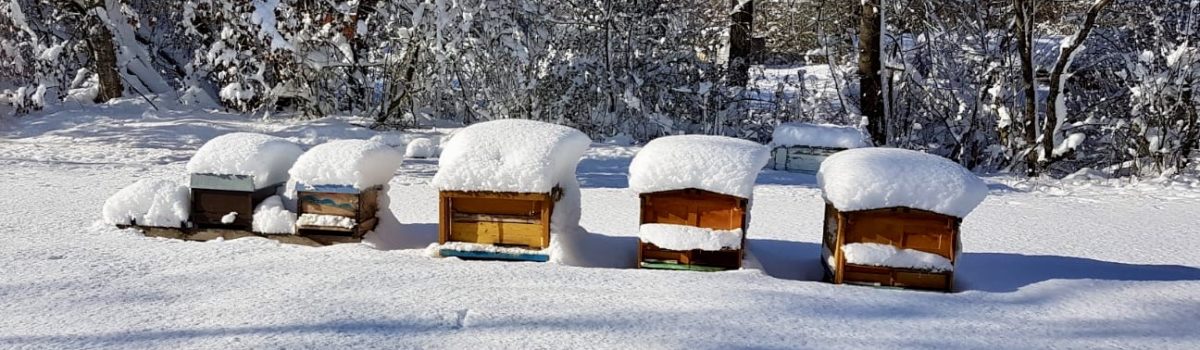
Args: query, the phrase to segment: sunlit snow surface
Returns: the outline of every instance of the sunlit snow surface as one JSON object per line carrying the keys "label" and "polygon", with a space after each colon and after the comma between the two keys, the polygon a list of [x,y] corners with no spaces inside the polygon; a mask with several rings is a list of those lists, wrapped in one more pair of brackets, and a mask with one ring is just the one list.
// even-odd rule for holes
{"label": "sunlit snow surface", "polygon": [[[515,348],[1048,348],[1200,348],[1200,215],[1200,183],[1196,180],[1022,180],[1010,177],[987,177],[990,195],[962,224],[964,252],[955,270],[958,293],[950,294],[820,284],[820,237],[823,203],[812,176],[765,170],[758,178],[747,243],[751,260],[743,271],[707,273],[634,269],[639,199],[627,188],[626,170],[636,147],[596,146],[588,151],[577,172],[582,188],[582,228],[570,266],[546,263],[475,262],[430,258],[423,249],[436,240],[437,192],[427,184],[436,169],[437,159],[407,160],[390,183],[391,213],[380,217],[389,232],[368,236],[368,243],[312,248],[252,239],[202,243],[150,238],[99,224],[102,204],[109,196],[140,178],[184,179],[184,162],[205,140],[230,131],[254,131],[288,138],[307,148],[333,138],[369,139],[377,133],[354,126],[358,118],[329,118],[306,122],[274,121],[193,111],[146,111],[137,101],[0,120],[0,348]],[[394,136],[398,140],[441,137],[442,131],[420,130]]]}

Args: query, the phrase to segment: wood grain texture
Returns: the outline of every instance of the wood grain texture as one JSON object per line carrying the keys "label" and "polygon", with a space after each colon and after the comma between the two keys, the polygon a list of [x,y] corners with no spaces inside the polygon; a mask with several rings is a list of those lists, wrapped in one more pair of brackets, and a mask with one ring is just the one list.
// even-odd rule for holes
{"label": "wood grain texture", "polygon": [[524,247],[528,249],[540,250],[549,246],[550,238],[550,221],[554,205],[554,199],[551,193],[466,192],[456,191],[440,191],[439,196],[439,242],[443,244],[450,241]]}
{"label": "wood grain texture", "polygon": [[[279,185],[267,187],[251,192],[191,188],[191,198],[190,221],[197,226],[212,228],[225,228],[245,230],[249,230],[252,226],[253,213],[256,206],[267,198],[275,194]],[[237,212],[238,214],[232,223],[226,224],[220,220],[230,212]]]}
{"label": "wood grain texture", "polygon": [[297,215],[310,214],[341,216],[355,219],[356,224],[353,228],[297,225],[296,234],[308,236],[350,236],[360,238],[368,232],[374,229],[378,221],[377,215],[379,208],[379,194],[382,190],[382,186],[376,186],[353,193],[310,191],[297,191]]}
{"label": "wood grain texture", "polygon": [[[744,233],[747,226],[747,199],[696,189],[686,189],[640,194],[641,210],[640,224],[657,223],[693,226],[719,230],[742,229]],[[639,240],[638,257],[639,267],[652,268],[664,263],[713,267],[725,269],[740,269],[745,249],[729,249],[718,251],[709,251],[697,250],[679,251],[664,249]],[[745,234],[743,234],[741,247],[745,247]]]}
{"label": "wood grain texture", "polygon": [[835,268],[832,272],[832,283],[847,283],[870,284],[920,289],[953,290],[953,272],[938,272],[899,268],[847,264],[842,246],[852,243],[872,243],[892,245],[898,249],[910,249],[938,255],[949,259],[953,265],[961,248],[959,240],[960,218],[917,209],[901,207],[847,212],[842,212],[827,203],[826,209],[824,246],[835,254]]}

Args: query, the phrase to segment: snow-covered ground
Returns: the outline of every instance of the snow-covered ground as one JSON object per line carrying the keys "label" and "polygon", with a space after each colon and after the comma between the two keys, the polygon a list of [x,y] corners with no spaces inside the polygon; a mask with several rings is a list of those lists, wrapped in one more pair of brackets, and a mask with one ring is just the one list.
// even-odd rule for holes
{"label": "snow-covered ground", "polygon": [[[990,195],[963,223],[964,252],[956,272],[959,292],[952,294],[821,284],[820,239],[822,200],[813,176],[767,171],[759,175],[747,244],[754,262],[742,271],[711,273],[633,269],[638,227],[636,196],[626,188],[628,164],[637,147],[593,146],[580,165],[584,236],[576,242],[577,266],[535,263],[473,262],[428,257],[422,249],[436,239],[436,192],[428,183],[437,168],[437,159],[408,159],[390,182],[391,208],[402,231],[371,237],[378,250],[363,244],[311,248],[251,239],[200,243],[151,238],[97,224],[106,197],[142,178],[182,179],[187,158],[207,139],[232,131],[261,132],[292,139],[307,148],[330,139],[378,137],[378,133],[355,126],[353,118],[329,118],[307,122],[263,121],[240,116],[183,111],[143,112],[138,102],[0,119],[0,336],[0,348],[468,348],[1046,348],[1199,348],[1200,336],[1200,181],[1044,180],[987,177]],[[442,131],[379,135],[384,142],[403,148],[407,140],[424,137],[439,141]]]}

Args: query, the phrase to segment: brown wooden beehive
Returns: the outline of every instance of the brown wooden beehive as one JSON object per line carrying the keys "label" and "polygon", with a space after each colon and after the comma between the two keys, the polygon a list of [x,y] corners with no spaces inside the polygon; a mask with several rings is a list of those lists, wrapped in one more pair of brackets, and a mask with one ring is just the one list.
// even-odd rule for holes
{"label": "brown wooden beehive", "polygon": [[301,186],[305,189],[297,190],[297,217],[309,214],[337,216],[354,219],[354,227],[304,225],[297,223],[296,234],[307,236],[348,236],[356,238],[360,238],[366,233],[374,229],[378,222],[377,214],[379,207],[379,196],[383,186],[376,186],[361,190],[348,186]]}
{"label": "brown wooden beehive", "polygon": [[959,230],[961,218],[922,210],[902,207],[843,212],[827,202],[825,210],[822,265],[825,266],[827,279],[836,284],[854,283],[949,291],[953,290],[953,271],[929,271],[913,269],[860,265],[847,263],[842,246],[853,243],[874,243],[891,245],[899,249],[910,249],[942,256],[954,264],[960,251]]}
{"label": "brown wooden beehive", "polygon": [[685,189],[641,194],[641,224],[654,223],[684,225],[720,230],[742,229],[743,235],[740,249],[725,249],[718,251],[691,250],[683,251],[664,249],[647,242],[639,241],[638,267],[696,270],[738,269],[742,266],[745,244],[745,232],[748,222],[748,199],[697,189]]}
{"label": "brown wooden beehive", "polygon": [[559,191],[557,188],[551,193],[475,192],[453,191],[439,191],[439,243],[460,242],[518,247],[534,250],[542,250],[550,245],[550,221]]}
{"label": "brown wooden beehive", "polygon": [[[253,178],[249,176],[204,174],[192,174],[190,182],[191,200],[190,221],[198,227],[207,228],[224,228],[251,231],[254,208],[265,199],[276,194],[278,189],[283,184],[278,184],[256,189],[253,184]],[[223,223],[222,218],[232,212],[238,213],[232,223]]]}

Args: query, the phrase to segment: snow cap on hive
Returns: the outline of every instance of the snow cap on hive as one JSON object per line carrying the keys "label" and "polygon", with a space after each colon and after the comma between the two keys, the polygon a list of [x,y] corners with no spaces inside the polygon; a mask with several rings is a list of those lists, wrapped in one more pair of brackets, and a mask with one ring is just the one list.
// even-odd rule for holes
{"label": "snow cap on hive", "polygon": [[785,147],[796,146],[803,146],[846,149],[868,147],[862,133],[858,128],[851,126],[842,126],[830,124],[796,123],[785,123],[776,127],[773,132],[771,145]]}
{"label": "snow cap on hive", "polygon": [[136,182],[120,190],[105,201],[102,210],[102,215],[105,222],[116,225],[124,225],[133,224],[156,227],[180,227],[182,223],[188,220],[190,209],[190,192],[187,186],[183,186],[173,181],[144,179]]}
{"label": "snow cap on hive", "polygon": [[237,132],[221,135],[205,143],[187,163],[187,171],[192,174],[239,175],[252,176],[255,188],[261,188],[285,182],[287,178],[288,170],[303,152],[299,146],[285,139],[262,134]]}
{"label": "snow cap on hive", "polygon": [[503,119],[474,124],[457,131],[443,146],[439,161],[439,170],[432,180],[432,185],[440,190],[449,191],[474,191],[548,193],[556,186],[566,186],[565,181],[574,180],[576,167],[580,159],[591,143],[590,138],[574,128],[536,121],[515,119]]}
{"label": "snow cap on hive", "polygon": [[293,179],[300,183],[311,186],[324,185],[349,185],[361,190],[388,183],[402,163],[403,153],[381,142],[368,140],[335,140],[318,145],[301,155],[289,172]]}
{"label": "snow cap on hive", "polygon": [[693,135],[659,137],[651,141],[634,157],[630,166],[629,187],[637,193],[645,193],[694,188],[744,198],[751,198],[756,177],[769,160],[770,154],[768,147],[750,141],[721,136]]}
{"label": "snow cap on hive", "polygon": [[839,152],[825,159],[816,177],[826,200],[840,211],[853,211],[900,207],[919,209],[962,218],[971,212],[987,196],[987,187],[983,181],[965,168],[945,158],[916,151],[888,148],[863,148]]}

